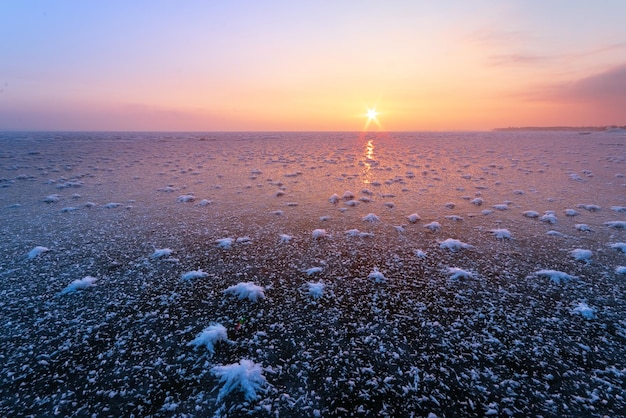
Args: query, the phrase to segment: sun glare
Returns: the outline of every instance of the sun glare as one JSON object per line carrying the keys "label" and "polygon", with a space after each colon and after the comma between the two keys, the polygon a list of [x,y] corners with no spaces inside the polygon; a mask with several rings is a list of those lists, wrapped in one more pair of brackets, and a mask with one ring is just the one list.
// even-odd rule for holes
{"label": "sun glare", "polygon": [[367,131],[372,123],[372,121],[379,131],[380,129],[381,131],[382,127],[378,118],[380,114],[376,109],[375,107],[371,108],[367,107],[367,111],[364,115],[362,114],[361,116],[366,116],[367,118],[364,128],[361,130],[366,131]]}

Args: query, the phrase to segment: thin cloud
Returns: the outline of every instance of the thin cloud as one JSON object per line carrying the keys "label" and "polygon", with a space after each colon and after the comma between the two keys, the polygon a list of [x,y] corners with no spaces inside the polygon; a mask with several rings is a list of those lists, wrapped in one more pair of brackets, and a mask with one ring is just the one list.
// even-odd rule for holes
{"label": "thin cloud", "polygon": [[624,106],[621,108],[626,108],[626,63],[621,65],[600,73],[595,74],[572,82],[553,86],[548,94],[546,98],[557,101],[577,101],[598,104],[614,105]]}

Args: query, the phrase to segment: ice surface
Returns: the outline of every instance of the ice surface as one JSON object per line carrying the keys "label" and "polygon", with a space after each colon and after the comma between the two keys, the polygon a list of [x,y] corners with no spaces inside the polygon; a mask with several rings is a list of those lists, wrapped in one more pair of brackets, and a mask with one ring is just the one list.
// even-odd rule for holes
{"label": "ice surface", "polygon": [[[620,416],[626,408],[622,389],[626,371],[625,276],[626,222],[626,135],[600,132],[582,136],[565,132],[434,133],[0,133],[0,409],[2,416],[465,416]],[[190,345],[209,324],[222,324],[230,342],[215,336],[213,355],[206,344]],[[97,287],[60,295],[75,278],[98,277]],[[28,252],[43,244],[51,250],[29,259]],[[575,309],[583,302],[594,313],[589,319]],[[177,202],[180,196],[193,196],[195,201]],[[317,266],[324,268],[309,276],[306,271]],[[362,221],[371,212],[379,221]]]}

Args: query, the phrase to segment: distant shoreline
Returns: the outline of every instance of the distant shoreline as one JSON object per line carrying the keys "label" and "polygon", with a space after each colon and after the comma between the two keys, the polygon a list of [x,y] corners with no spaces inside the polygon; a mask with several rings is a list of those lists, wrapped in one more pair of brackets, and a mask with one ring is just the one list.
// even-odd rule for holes
{"label": "distant shoreline", "polygon": [[625,129],[626,131],[626,126],[582,126],[578,127],[564,126],[549,126],[545,127],[516,127],[496,128],[492,130],[497,131],[588,131],[604,131],[614,129]]}

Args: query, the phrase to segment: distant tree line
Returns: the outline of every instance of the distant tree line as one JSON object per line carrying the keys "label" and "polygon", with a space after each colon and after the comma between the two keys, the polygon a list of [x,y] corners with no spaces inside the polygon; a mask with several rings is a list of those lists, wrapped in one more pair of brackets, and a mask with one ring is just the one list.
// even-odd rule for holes
{"label": "distant tree line", "polygon": [[578,127],[564,126],[558,126],[528,127],[517,127],[495,128],[494,131],[602,131],[614,129],[626,129],[626,125],[622,126],[614,125],[609,126],[582,126]]}

